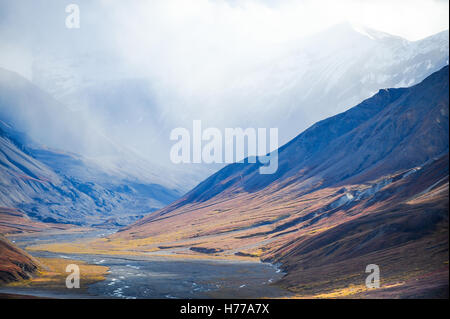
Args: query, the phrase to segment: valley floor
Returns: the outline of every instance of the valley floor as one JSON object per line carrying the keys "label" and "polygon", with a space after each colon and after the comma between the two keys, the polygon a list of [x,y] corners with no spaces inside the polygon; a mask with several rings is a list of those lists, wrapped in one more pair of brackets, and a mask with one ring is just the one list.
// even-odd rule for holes
{"label": "valley floor", "polygon": [[[105,277],[98,281],[87,279],[89,287],[78,291],[65,289],[62,270],[59,275],[45,276],[35,281],[23,281],[0,289],[0,293],[27,295],[52,298],[215,298],[367,298],[448,298],[448,261],[443,263],[440,269],[434,269],[430,266],[431,271],[404,269],[410,271],[409,275],[402,274],[395,276],[382,277],[382,283],[380,289],[368,289],[364,284],[365,275],[355,274],[343,282],[335,281],[324,282],[313,289],[298,285],[299,276],[294,272],[286,274],[279,269],[267,263],[261,263],[256,255],[240,256],[210,252],[196,252],[185,248],[181,250],[169,247],[151,252],[124,250],[118,252],[102,250],[95,251],[96,244],[114,231],[97,230],[86,233],[81,237],[76,233],[51,233],[50,237],[43,234],[31,236],[13,236],[14,240],[22,247],[29,247],[28,251],[45,264],[50,260],[55,264],[80,263],[109,270],[98,274]],[[321,271],[334,271],[318,268],[314,273],[319,277]],[[37,241],[44,244],[33,246]],[[86,247],[92,247],[88,250],[82,251]],[[430,264],[437,264],[430,259]],[[429,246],[428,250],[437,248]],[[429,237],[428,244],[433,241]]]}
{"label": "valley floor", "polygon": [[[292,293],[273,284],[282,277],[281,271],[270,264],[244,258],[231,260],[223,258],[218,259],[202,258],[176,258],[156,256],[133,255],[83,254],[35,251],[31,254],[49,269],[30,280],[25,280],[9,284],[0,288],[0,296],[29,296],[49,298],[126,298],[130,299],[141,298],[268,298],[289,297]],[[75,238],[79,240],[79,234],[67,232],[66,234],[53,232],[48,235],[44,233],[26,236],[22,235],[9,237],[18,245],[24,247],[36,242],[55,243],[73,242]],[[65,266],[71,263],[80,264],[82,289],[65,289]],[[84,234],[84,242],[107,235],[112,231],[96,230]]]}

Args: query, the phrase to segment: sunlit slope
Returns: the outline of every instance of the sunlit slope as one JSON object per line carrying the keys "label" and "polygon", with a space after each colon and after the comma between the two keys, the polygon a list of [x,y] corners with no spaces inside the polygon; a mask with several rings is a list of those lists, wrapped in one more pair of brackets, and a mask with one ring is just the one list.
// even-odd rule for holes
{"label": "sunlit slope", "polygon": [[[275,175],[258,175],[258,164],[234,164],[226,167],[203,182],[177,202],[150,215],[112,236],[109,240],[116,245],[157,254],[251,256],[281,262],[288,273],[283,283],[292,289],[304,293],[314,293],[335,287],[329,283],[335,278],[338,286],[345,285],[364,274],[365,264],[371,261],[383,265],[390,279],[404,278],[409,270],[413,275],[446,266],[448,259],[448,229],[445,225],[448,220],[448,66],[411,88],[381,90],[376,95],[344,113],[317,123],[279,149],[279,169]],[[313,279],[325,275],[323,283],[312,289],[301,272],[309,273]],[[342,262],[341,273],[331,265]],[[312,276],[317,267],[325,269]]]}
{"label": "sunlit slope", "polygon": [[[448,237],[448,66],[411,88],[382,90],[374,96],[346,112],[313,125],[279,150],[280,167],[275,175],[258,175],[258,164],[234,164],[226,167],[203,182],[176,202],[123,229],[110,237],[89,242],[58,245],[40,245],[31,249],[83,253],[162,255],[174,257],[231,258],[256,258],[279,263],[288,275],[279,283],[302,296],[344,297],[349,296],[443,296],[448,287]],[[365,268],[369,262],[381,266],[383,290],[368,293],[364,285]]]}
{"label": "sunlit slope", "polygon": [[[180,219],[184,232],[192,233],[205,224],[196,210],[205,209],[214,220],[229,227],[235,223],[242,224],[249,216],[249,212],[242,205],[265,205],[265,211],[269,210],[280,201],[296,200],[301,196],[308,196],[313,191],[325,192],[332,187],[360,185],[375,187],[376,181],[388,175],[411,169],[448,152],[448,66],[432,75],[419,84],[411,88],[382,90],[374,96],[346,112],[317,123],[279,149],[279,167],[277,173],[270,175],[260,175],[258,171],[259,164],[231,164],[207,179],[175,203],[145,218],[121,232],[121,236],[143,237],[164,231],[162,229],[154,230],[152,224],[159,228],[165,223],[173,223]],[[214,214],[214,208],[230,208],[244,213],[233,222],[228,219],[230,212]],[[182,220],[192,218],[196,221],[194,227],[187,227]]]}

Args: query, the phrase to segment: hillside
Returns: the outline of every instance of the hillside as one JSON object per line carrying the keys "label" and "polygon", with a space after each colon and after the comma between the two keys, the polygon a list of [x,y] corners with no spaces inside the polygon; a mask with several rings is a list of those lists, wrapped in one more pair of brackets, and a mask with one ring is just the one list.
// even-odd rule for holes
{"label": "hillside", "polygon": [[[113,243],[125,242],[143,251],[155,251],[160,254],[196,255],[201,254],[254,256],[279,262],[288,273],[282,283],[290,288],[303,294],[341,287],[364,275],[365,262],[385,265],[389,280],[407,279],[409,268],[414,267],[413,276],[448,266],[448,155],[448,67],[445,67],[411,88],[380,90],[377,94],[346,112],[317,123],[279,149],[279,169],[275,175],[258,175],[258,164],[232,164],[213,175],[176,202],[123,229],[111,237]],[[314,270],[322,264],[324,268],[316,274],[329,274],[316,289],[304,289],[311,280],[298,273],[311,274],[304,269]],[[343,268],[334,267],[339,262],[344,263]],[[343,271],[336,275],[339,268]]]}
{"label": "hillside", "polygon": [[28,254],[16,246],[0,234],[0,284],[4,284],[9,282],[23,279],[27,279],[31,278],[33,274],[37,272],[38,268],[40,267],[39,262],[32,257]]}
{"label": "hillside", "polygon": [[0,174],[0,206],[22,210],[26,215],[42,222],[84,225],[98,224],[113,217],[118,221],[116,226],[128,224],[145,213],[164,206],[180,196],[179,192],[154,183],[137,180],[123,173],[114,174],[103,167],[76,154],[52,149],[36,143],[26,134],[20,132],[4,121],[0,121],[0,163],[2,167]]}

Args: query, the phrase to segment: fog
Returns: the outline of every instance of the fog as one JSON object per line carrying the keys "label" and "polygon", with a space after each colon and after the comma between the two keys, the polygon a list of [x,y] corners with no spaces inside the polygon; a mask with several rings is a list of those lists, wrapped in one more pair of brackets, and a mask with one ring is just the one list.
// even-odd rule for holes
{"label": "fog", "polygon": [[[353,55],[345,50],[355,41],[361,44],[360,54],[370,52],[372,43],[349,32],[345,26],[359,27],[364,26],[415,41],[448,28],[448,1],[442,1],[319,1],[221,1],[217,0],[125,1],[72,1],[80,7],[80,29],[68,29],[65,25],[67,3],[48,0],[29,1],[26,6],[20,1],[0,0],[0,67],[20,74],[51,95],[64,107],[69,108],[80,131],[96,132],[115,144],[161,163],[168,162],[171,130],[177,127],[191,128],[193,119],[203,120],[204,125],[218,127],[279,127],[281,145],[316,121],[344,110],[385,86],[401,84],[399,79],[379,81],[365,91],[340,99],[319,99],[320,90],[309,85],[314,82],[323,89],[323,83],[311,76],[324,70],[326,64],[311,68],[311,56],[320,51],[331,53],[341,50],[339,61],[351,60]],[[83,137],[83,143],[92,144],[85,148],[89,152],[99,148],[94,144],[105,139]],[[83,152],[83,147],[73,148],[66,140],[56,143],[53,138],[51,144]],[[352,39],[338,43],[332,41],[335,36]],[[355,79],[335,80],[343,85]],[[389,56],[392,51],[382,51],[379,56]],[[435,60],[432,68],[439,68],[440,59]],[[424,73],[411,77],[416,83]],[[337,96],[336,92],[330,91],[330,96]],[[283,125],[286,116],[291,119]]]}

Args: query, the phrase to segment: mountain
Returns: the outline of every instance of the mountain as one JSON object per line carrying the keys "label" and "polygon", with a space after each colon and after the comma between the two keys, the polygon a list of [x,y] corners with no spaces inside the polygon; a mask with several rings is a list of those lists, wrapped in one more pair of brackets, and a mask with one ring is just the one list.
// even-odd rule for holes
{"label": "mountain", "polygon": [[449,70],[448,65],[416,85],[408,88],[383,89],[373,96],[347,111],[316,123],[278,150],[279,168],[273,175],[259,175],[259,164],[246,163],[229,165],[207,179],[174,203],[121,230],[111,240],[142,241],[150,237],[152,243],[141,249],[159,249],[159,253],[170,252],[192,254],[201,251],[224,255],[258,256],[263,259],[281,263],[287,274],[282,284],[301,294],[316,293],[329,289],[346,287],[364,276],[365,265],[372,263],[380,265],[386,283],[407,280],[435,271],[442,275],[448,261],[448,203]]}
{"label": "mountain", "polygon": [[0,174],[0,206],[19,209],[34,219],[45,222],[84,225],[99,224],[113,217],[117,219],[118,226],[129,223],[144,214],[170,203],[181,195],[178,191],[158,184],[149,182],[145,183],[121,172],[115,173],[97,163],[76,154],[47,148],[35,142],[27,135],[17,131],[4,121],[0,121],[0,163],[2,167]]}
{"label": "mountain", "polygon": [[[208,85],[195,90],[195,84],[189,85],[189,78],[170,78],[171,70],[162,78],[156,77],[151,71],[139,70],[140,77],[125,72],[118,61],[108,57],[106,52],[72,56],[61,54],[50,56],[43,54],[33,60],[33,83],[45,90],[73,109],[84,110],[100,127],[102,134],[117,144],[131,146],[145,157],[164,165],[168,158],[169,132],[176,127],[190,128],[193,120],[202,120],[206,125],[222,129],[226,127],[279,127],[280,145],[286,143],[313,123],[341,112],[375,94],[381,88],[391,88],[411,86],[420,82],[429,75],[448,64],[448,30],[417,41],[409,41],[403,38],[366,28],[355,27],[348,23],[342,23],[305,38],[300,38],[273,48],[273,52],[262,52],[250,61],[237,61],[238,66],[232,65],[229,73],[211,75],[215,80],[207,79]],[[181,169],[175,173],[182,180],[193,180],[197,183],[207,176],[201,173],[184,177]],[[209,74],[209,70],[199,69],[198,74]],[[176,82],[173,87],[166,83]],[[203,170],[207,170],[208,166],[202,165]],[[218,81],[217,86],[209,84]]]}
{"label": "mountain", "polygon": [[[348,23],[341,23],[316,34],[285,44],[276,57],[262,55],[254,58],[258,63],[252,64],[234,78],[230,79],[219,90],[215,91],[211,100],[199,101],[203,106],[220,100],[227,101],[223,106],[231,116],[207,118],[209,125],[219,127],[278,127],[281,145],[294,138],[297,134],[316,122],[344,111],[377,93],[380,88],[397,88],[415,85],[434,72],[448,65],[449,35],[447,30],[417,41],[409,41],[403,38],[366,28],[352,26]],[[209,111],[206,105],[204,113]]]}
{"label": "mountain", "polygon": [[46,231],[53,230],[60,231],[65,230],[72,227],[72,225],[63,224],[59,224],[45,223],[34,220],[28,216],[23,212],[19,211],[15,209],[0,207],[0,234],[5,235],[17,234],[22,233],[33,233]]}
{"label": "mountain", "polygon": [[[289,52],[273,61],[269,61],[255,68],[256,74],[251,78],[260,79],[249,83],[254,87],[267,87],[256,98],[258,102],[244,101],[260,105],[249,117],[254,118],[259,127],[280,127],[280,139],[284,143],[294,137],[301,130],[319,120],[339,113],[373,95],[381,88],[395,88],[409,86],[419,83],[429,75],[448,64],[448,30],[439,33],[417,41],[409,41],[400,37],[361,27],[357,28],[348,23],[343,23],[293,44]],[[265,117],[261,119],[261,113],[263,109]],[[241,81],[247,83],[245,78]]]}
{"label": "mountain", "polygon": [[52,147],[62,149],[69,149],[73,152],[91,155],[115,152],[115,147],[112,142],[97,132],[94,126],[90,124],[89,119],[84,118],[76,112],[69,109],[60,103],[51,96],[24,78],[15,73],[0,68],[0,119],[12,126],[16,130],[25,133],[39,143]]}
{"label": "mountain", "polygon": [[259,174],[260,163],[242,165],[232,164],[221,170],[201,183],[177,202],[160,212],[161,216],[174,208],[195,202],[201,203],[217,196],[228,198],[236,192],[254,193],[270,186],[275,190],[288,187],[298,194],[327,186],[360,183],[376,179],[389,173],[414,167],[448,151],[448,95],[446,91],[448,84],[448,66],[412,88],[384,89],[350,110],[315,124],[278,150],[278,169],[275,174],[267,175]]}
{"label": "mountain", "polygon": [[144,159],[128,147],[119,145],[101,133],[96,126],[97,123],[78,111],[70,109],[27,80],[12,72],[0,69],[0,163],[2,164],[0,192],[0,206],[19,209],[31,217],[41,221],[82,225],[101,224],[113,218],[117,225],[125,225],[146,213],[165,206],[182,195],[192,183],[191,178],[184,181],[169,168]]}
{"label": "mountain", "polygon": [[[167,176],[172,176],[171,180],[177,183],[182,191],[187,191],[193,187],[200,181],[210,175],[218,169],[211,167],[200,167],[192,165],[188,168],[170,162],[169,154],[172,145],[169,138],[171,129],[177,126],[170,121],[170,110],[158,105],[158,88],[147,79],[130,77],[123,79],[99,81],[82,87],[69,94],[64,95],[59,98],[67,102],[70,109],[74,109],[90,118],[95,119],[96,125],[102,133],[117,145],[126,145],[127,149],[134,151],[133,155],[151,162],[153,167],[160,167],[158,171]],[[127,161],[133,160],[129,157]]]}
{"label": "mountain", "polygon": [[206,125],[219,128],[232,127],[279,127],[280,144],[286,143],[312,123],[345,110],[376,93],[380,88],[408,86],[416,84],[433,72],[448,64],[448,30],[417,41],[409,41],[400,37],[361,27],[356,28],[348,23],[342,23],[316,34],[286,44],[275,50],[277,54],[260,55],[239,72],[237,77],[224,75],[223,82],[215,89],[206,89],[200,94],[184,94],[164,85],[165,81],[142,72],[132,73],[116,58],[103,51],[92,50],[74,55],[72,51],[42,50],[33,59],[32,82],[28,81],[11,72],[0,70],[0,118],[47,147],[78,154],[100,165],[112,175],[120,175],[126,179],[138,180],[142,184],[156,184],[185,193],[223,165],[193,165],[186,167],[169,163],[170,131],[176,127],[190,128],[194,119],[201,119]]}
{"label": "mountain", "polygon": [[[337,226],[313,236],[304,236],[293,238],[266,255],[264,259],[281,264],[287,275],[278,283],[290,289],[305,294],[313,294],[357,283],[364,283],[366,276],[365,267],[370,264],[378,265],[382,273],[382,285],[394,284],[402,287],[386,289],[384,298],[428,298],[433,297],[442,298],[448,296],[448,223],[449,195],[448,172],[449,159],[448,153],[424,165],[418,171],[407,176],[403,175],[395,176],[389,184],[385,186],[363,204],[349,203],[341,210],[346,210],[348,215],[362,213],[356,218],[340,223],[330,218]],[[380,293],[374,292],[367,297],[381,297]],[[334,213],[331,209],[325,218]]]}
{"label": "mountain", "polygon": [[[50,95],[29,81],[15,73],[0,68],[0,119],[17,131],[25,134],[41,147],[65,151],[80,155],[86,160],[100,165],[111,175],[117,175],[144,183],[161,184],[168,188],[172,188],[183,193],[193,186],[188,173],[183,180],[184,174],[175,174],[173,167],[169,168],[141,156],[131,148],[132,142],[119,144],[106,135],[99,126],[102,121],[81,110],[72,109],[55,99]],[[115,131],[116,127],[112,126],[108,129]]]}
{"label": "mountain", "polygon": [[[105,86],[99,85],[92,85],[84,91],[77,91],[75,95],[78,98],[69,99],[67,105],[57,100],[34,84],[15,73],[0,68],[0,119],[15,130],[29,136],[27,143],[34,142],[38,148],[51,149],[74,154],[83,158],[87,165],[95,165],[110,176],[115,176],[141,184],[156,184],[183,194],[211,171],[207,169],[199,171],[196,167],[190,170],[168,163],[169,148],[166,139],[161,137],[161,131],[156,124],[158,121],[156,111],[150,108],[146,82],[135,80],[116,81]],[[137,147],[138,141],[144,141],[148,157],[143,157]],[[37,152],[36,156],[43,155],[48,166],[57,165],[50,156]],[[164,153],[154,144],[163,142],[166,146]],[[77,174],[87,174],[82,166]],[[166,161],[158,161],[158,157],[163,157]],[[72,166],[71,173],[75,173]]]}

